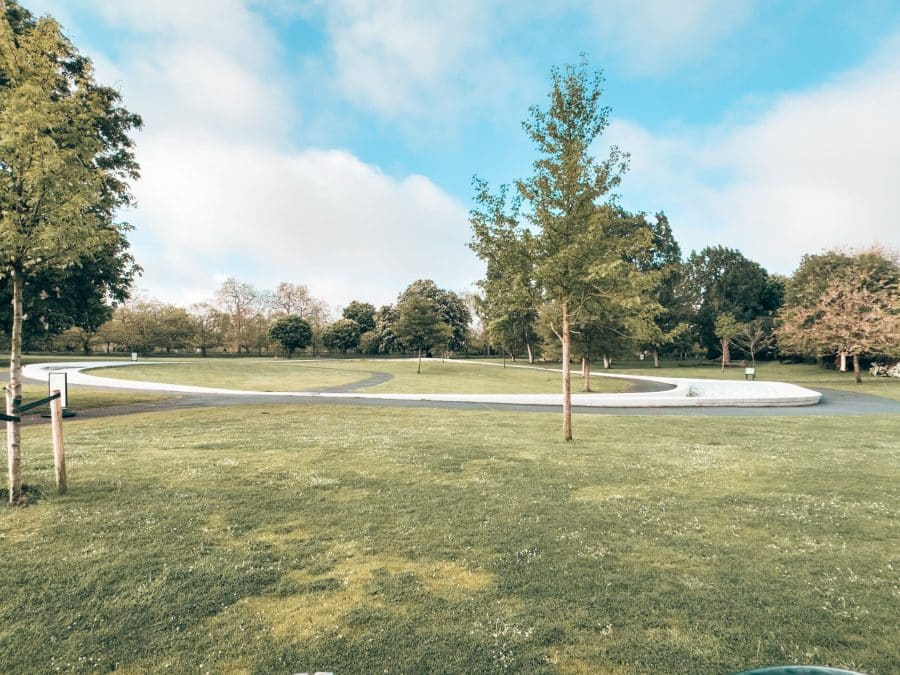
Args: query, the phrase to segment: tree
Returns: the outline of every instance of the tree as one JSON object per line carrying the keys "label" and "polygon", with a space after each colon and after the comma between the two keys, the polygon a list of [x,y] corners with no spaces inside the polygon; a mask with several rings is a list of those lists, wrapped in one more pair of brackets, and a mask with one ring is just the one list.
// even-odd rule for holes
{"label": "tree", "polygon": [[534,106],[523,126],[539,152],[531,178],[517,183],[519,193],[531,208],[527,216],[535,233],[534,256],[534,276],[546,300],[558,302],[560,310],[560,327],[553,327],[562,345],[563,391],[563,439],[572,440],[570,363],[572,321],[577,314],[585,309],[587,302],[604,296],[633,298],[634,275],[630,274],[619,246],[624,240],[613,235],[620,214],[609,202],[627,167],[627,156],[613,145],[604,161],[597,161],[594,145],[608,125],[609,109],[600,105],[602,76],[599,72],[589,74],[586,61],[551,72],[552,83],[547,110]]}
{"label": "tree", "polygon": [[395,328],[397,336],[408,349],[418,350],[417,374],[421,373],[421,360],[423,351],[429,351],[435,347],[446,349],[453,337],[453,329],[445,320],[441,307],[433,299],[420,295],[410,295],[399,302],[397,308],[399,316]]}
{"label": "tree", "polygon": [[274,314],[274,293],[264,290],[256,292],[256,298],[252,308],[253,312],[247,327],[248,346],[256,349],[259,355],[268,350],[270,343],[268,333]]}
{"label": "tree", "polygon": [[322,334],[329,321],[331,312],[327,303],[311,295],[307,287],[301,284],[282,282],[277,287],[272,301],[276,314],[284,315],[295,314],[300,316],[308,321],[312,330],[312,354],[317,356]]}
{"label": "tree", "polygon": [[294,351],[298,349],[304,349],[310,345],[312,338],[312,329],[309,322],[297,315],[288,315],[275,320],[268,332],[269,339],[280,344],[290,360]]}
{"label": "tree", "polygon": [[746,325],[738,322],[735,317],[729,314],[722,314],[715,318],[714,329],[715,335],[721,340],[721,364],[722,372],[724,372],[726,364],[730,363],[729,350],[730,342],[747,327]]}
{"label": "tree", "polygon": [[[170,350],[184,348],[193,342],[195,323],[184,308],[151,299],[133,299],[123,304],[115,310],[112,323],[116,323],[118,327],[115,341],[129,351],[140,352],[152,352],[158,349]],[[111,335],[110,329],[104,329],[104,333]]]}
{"label": "tree", "polygon": [[420,279],[409,285],[398,298],[398,306],[412,296],[430,299],[438,308],[442,319],[451,328],[451,336],[448,346],[449,350],[457,352],[465,350],[466,346],[468,328],[471,321],[471,315],[464,299],[457,293],[439,288],[431,279]]}
{"label": "tree", "polygon": [[690,308],[678,291],[683,271],[680,247],[675,239],[665,213],[661,211],[655,215],[655,223],[646,223],[651,235],[651,246],[645,251],[640,263],[641,269],[659,274],[650,295],[659,306],[659,312],[651,323],[647,325],[647,331],[641,343],[652,352],[654,368],[659,368],[659,350],[675,342],[689,330]]}
{"label": "tree", "polygon": [[52,347],[57,350],[66,351],[74,351],[79,348],[86,355],[90,354],[96,333],[87,333],[83,328],[72,327],[57,335],[53,341]]}
{"label": "tree", "polygon": [[742,325],[741,330],[733,336],[734,342],[742,349],[751,355],[751,365],[755,368],[756,362],[755,360],[756,354],[774,345],[773,323],[771,319],[765,317],[752,320]]}
{"label": "tree", "polygon": [[193,337],[194,345],[202,357],[206,357],[209,350],[221,346],[224,342],[226,334],[228,321],[227,316],[209,303],[198,303],[191,306],[190,313],[193,324]]}
{"label": "tree", "polygon": [[[742,324],[758,317],[771,317],[781,305],[784,291],[777,277],[771,277],[758,263],[748,260],[739,251],[720,246],[705,248],[698,253],[692,252],[686,264],[682,290],[696,310],[695,325],[701,342],[711,355],[721,347],[721,342],[715,332],[715,321],[720,315],[729,314]],[[726,364],[730,355],[726,353]]]}
{"label": "tree", "polygon": [[779,326],[776,332],[779,345],[782,351],[821,356],[832,354],[852,355],[854,372],[857,383],[861,382],[859,355],[900,355],[900,261],[896,255],[877,248],[854,252],[831,251],[819,256],[806,255],[786,287],[785,303],[778,316]]}
{"label": "tree", "polygon": [[361,331],[360,326],[355,320],[343,318],[336,321],[329,325],[322,333],[322,341],[324,346],[330,351],[338,351],[342,354],[346,354],[350,350],[354,350],[359,347]]}
{"label": "tree", "polygon": [[154,346],[168,352],[172,350],[182,350],[193,344],[195,325],[194,321],[185,308],[169,304],[163,304],[158,307],[159,339]]}
{"label": "tree", "polygon": [[113,352],[113,346],[120,347],[124,345],[125,341],[124,337],[125,333],[123,323],[115,311],[113,316],[105,323],[99,327],[95,334],[95,341],[99,344],[103,344],[107,353]]}
{"label": "tree", "polygon": [[396,334],[396,324],[399,319],[399,313],[394,305],[384,305],[376,312],[375,319],[376,324],[371,341],[374,346],[376,353],[381,353],[385,354],[399,352],[403,350],[403,344]]}
{"label": "tree", "polygon": [[[111,318],[114,306],[127,300],[135,276],[141,271],[129,251],[129,245],[123,231],[117,238],[111,238],[98,250],[85,255],[70,267],[44,269],[29,279],[23,291],[23,315],[22,338],[24,347],[40,345],[42,341],[70,328],[78,328],[83,336],[82,349],[89,348],[95,332]],[[0,307],[10,308],[12,299],[10,278],[0,278]],[[0,325],[8,335],[11,330],[12,312],[0,312]]]}
{"label": "tree", "polygon": [[216,292],[216,303],[229,318],[229,333],[230,341],[236,354],[242,351],[249,353],[252,333],[251,328],[254,317],[258,314],[259,294],[251,284],[242,282],[233,277],[229,277]]}
{"label": "tree", "polygon": [[476,208],[470,210],[470,220],[473,230],[473,239],[468,245],[486,264],[485,278],[477,282],[485,294],[478,304],[479,312],[491,340],[500,344],[501,349],[515,357],[515,352],[523,348],[527,351],[529,362],[533,362],[537,338],[536,323],[541,300],[540,291],[534,279],[533,250],[534,239],[526,228],[521,227],[520,218],[521,198],[517,196],[507,207],[507,187],[502,185],[496,195],[491,193],[487,183],[479,178],[474,178]]}
{"label": "tree", "polygon": [[355,321],[358,325],[361,333],[372,331],[375,329],[375,308],[372,304],[356,301],[352,301],[343,309],[342,318]]}
{"label": "tree", "polygon": [[286,282],[280,282],[274,293],[273,303],[277,311],[285,315],[296,314],[303,317],[314,300],[310,294],[308,289],[305,285]]}
{"label": "tree", "polygon": [[[115,221],[117,211],[132,202],[128,183],[139,175],[129,132],[141,126],[141,119],[121,106],[119,92],[94,82],[92,65],[63,35],[59,25],[50,17],[35,18],[13,0],[0,1],[0,274],[9,281],[12,306],[10,376],[6,412],[12,416],[22,403],[21,363],[23,307],[26,286],[42,272],[68,268],[121,238],[125,227]],[[20,423],[8,422],[7,430],[10,505],[22,504]]]}

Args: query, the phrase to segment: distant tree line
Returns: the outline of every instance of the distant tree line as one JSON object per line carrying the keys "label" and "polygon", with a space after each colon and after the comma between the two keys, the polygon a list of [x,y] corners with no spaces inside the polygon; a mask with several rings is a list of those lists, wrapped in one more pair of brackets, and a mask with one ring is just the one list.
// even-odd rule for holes
{"label": "distant tree line", "polygon": [[[226,279],[209,301],[185,307],[149,298],[127,296],[127,285],[134,273],[134,265],[123,265],[120,279],[125,288],[115,287],[116,292],[87,284],[69,289],[58,297],[46,294],[31,301],[42,310],[27,325],[23,344],[31,351],[60,350],[87,353],[139,352],[143,354],[193,352],[200,356],[217,355],[283,354],[290,357],[299,352],[314,355],[377,354],[467,352],[472,334],[471,299],[437,286],[432,280],[417,280],[399,295],[396,303],[378,307],[363,301],[351,301],[337,313],[323,300],[313,296],[305,285],[285,282],[270,292],[233,278]],[[86,308],[79,313],[69,310],[70,306]],[[6,290],[0,282],[0,295]]]}
{"label": "distant tree line", "polygon": [[[514,360],[560,360],[560,306],[537,292],[523,265],[515,270],[515,243],[507,242],[502,263],[490,263],[477,295],[443,290],[430,280],[417,280],[401,293],[394,304],[379,306],[357,299],[336,312],[301,284],[283,282],[270,292],[230,277],[209,301],[184,307],[147,298],[127,296],[136,267],[126,251],[110,252],[101,284],[82,283],[84,266],[63,279],[35,282],[36,293],[26,295],[23,344],[28,351],[117,352],[223,354],[356,354],[367,355],[417,353],[421,340],[409,333],[409,316],[426,304],[430,317],[450,330],[423,348],[426,355],[433,351],[504,356]],[[629,262],[648,285],[630,310],[626,303],[598,305],[580,311],[572,321],[571,359],[581,362],[585,389],[590,389],[589,370],[595,362],[609,369],[617,358],[641,355],[658,366],[660,357],[717,359],[725,364],[776,358],[814,358],[860,370],[860,361],[900,359],[900,264],[895,253],[878,248],[807,255],[791,278],[770,273],[738,251],[720,246],[707,247],[683,258],[664,212],[649,217],[622,211],[616,214],[623,232],[640,233],[645,245]],[[0,316],[0,325],[9,333],[9,311]],[[0,281],[0,296],[9,293],[8,284]]]}

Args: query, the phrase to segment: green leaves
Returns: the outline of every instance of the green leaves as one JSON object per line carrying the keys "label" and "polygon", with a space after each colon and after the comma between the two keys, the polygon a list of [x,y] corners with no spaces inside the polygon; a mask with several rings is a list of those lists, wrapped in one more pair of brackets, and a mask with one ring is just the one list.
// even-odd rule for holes
{"label": "green leaves", "polygon": [[297,349],[303,349],[310,345],[312,340],[312,328],[308,321],[296,315],[287,315],[276,320],[269,329],[268,334],[270,339],[280,344],[287,352],[289,356]]}
{"label": "green leaves", "polygon": [[48,17],[34,20],[26,15],[26,20],[11,24],[8,15],[0,18],[0,182],[0,265],[6,273],[14,269],[27,276],[51,267],[63,268],[108,245],[119,233],[109,229],[117,209],[131,202],[126,180],[138,175],[128,133],[141,125],[140,118],[122,109],[116,91],[93,84],[91,65],[63,36],[57,23]]}
{"label": "green leaves", "polygon": [[436,347],[446,348],[453,335],[452,329],[444,320],[440,307],[437,302],[423,295],[411,294],[398,303],[397,308],[399,317],[395,325],[395,332],[398,338],[407,348],[417,350],[429,350]]}

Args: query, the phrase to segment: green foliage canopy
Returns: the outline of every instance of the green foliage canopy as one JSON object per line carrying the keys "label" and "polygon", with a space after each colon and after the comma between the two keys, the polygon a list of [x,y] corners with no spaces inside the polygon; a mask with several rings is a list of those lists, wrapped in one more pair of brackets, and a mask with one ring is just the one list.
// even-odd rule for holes
{"label": "green foliage canopy", "polygon": [[358,348],[360,344],[361,327],[355,320],[344,318],[336,321],[329,325],[324,331],[322,335],[322,341],[324,346],[330,351],[338,351],[343,354]]}
{"label": "green foliage canopy", "polygon": [[[447,347],[452,351],[464,351],[466,347],[471,314],[463,298],[454,292],[439,288],[431,279],[420,279],[409,285],[399,297],[397,303],[398,309],[411,298],[423,298],[429,300],[438,310],[441,320],[450,328],[451,334]],[[408,348],[409,343],[401,338]]]}
{"label": "green foliage canopy", "polygon": [[290,359],[295,350],[307,348],[312,342],[312,329],[309,322],[297,315],[288,315],[275,320],[269,329],[268,334],[269,339],[281,345]]}
{"label": "green foliage canopy", "polygon": [[718,351],[720,343],[715,331],[715,320],[723,314],[729,314],[742,324],[756,318],[772,316],[782,303],[784,289],[777,277],[772,277],[757,263],[748,259],[737,250],[721,246],[713,246],[691,253],[686,263],[682,291],[696,310],[694,321],[702,345],[712,352]]}
{"label": "green foliage canopy", "polygon": [[361,332],[366,332],[374,330],[376,324],[375,319],[376,309],[372,304],[358,301],[352,301],[343,309],[342,314],[343,318],[355,321],[358,325]]}

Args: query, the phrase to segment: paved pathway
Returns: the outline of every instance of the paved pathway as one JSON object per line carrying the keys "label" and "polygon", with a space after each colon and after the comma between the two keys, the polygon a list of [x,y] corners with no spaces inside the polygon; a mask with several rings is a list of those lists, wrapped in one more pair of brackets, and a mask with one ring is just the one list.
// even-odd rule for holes
{"label": "paved pathway", "polygon": [[[815,405],[821,398],[821,393],[788,383],[765,381],[734,381],[629,375],[612,375],[597,372],[594,377],[613,377],[631,382],[665,384],[662,390],[634,393],[572,393],[572,405],[580,407],[604,407],[611,408],[650,407],[763,406],[792,406]],[[420,401],[501,405],[536,405],[559,407],[562,398],[560,394],[525,394],[375,393],[296,391],[266,392],[97,377],[83,371],[104,367],[127,367],[135,364],[129,362],[61,362],[29,365],[24,368],[24,376],[46,380],[50,370],[68,370],[70,383],[125,389],[223,396],[253,396],[262,400],[277,397],[316,398],[322,397],[406,401]],[[461,361],[475,367],[490,367],[494,364]]]}
{"label": "paved pathway", "polygon": [[[464,397],[442,396],[354,394],[352,390],[389,380],[391,375],[373,372],[372,377],[329,391],[310,393],[286,392],[282,393],[237,391],[196,387],[182,387],[169,398],[160,401],[79,411],[79,417],[88,418],[187,408],[232,405],[318,404],[341,405],[368,405],[390,407],[416,407],[479,410],[500,410],[520,412],[545,412],[559,406],[559,396],[538,396],[536,401],[520,396]],[[721,381],[687,380],[673,384],[678,378],[646,378],[638,376],[604,374],[599,375],[628,381],[640,393],[580,395],[574,396],[575,408],[579,414],[642,415],[797,416],[900,414],[900,402],[875,396],[835,390],[822,390],[819,405],[787,405],[767,406],[758,402],[741,405],[716,404],[680,406],[669,404],[662,407],[638,407],[629,401],[626,405],[609,404],[598,406],[594,401],[616,397],[618,401],[636,399],[653,400],[653,393],[670,396],[685,382],[708,384]],[[73,367],[70,382],[98,386],[175,391],[174,386],[142,382],[115,380],[85,375],[77,371],[85,367],[98,367],[98,363],[37,364],[28,367],[25,375],[46,382],[46,370]],[[800,391],[820,394],[797,387]],[[688,392],[686,398],[697,398]],[[584,400],[587,405],[577,405]]]}

